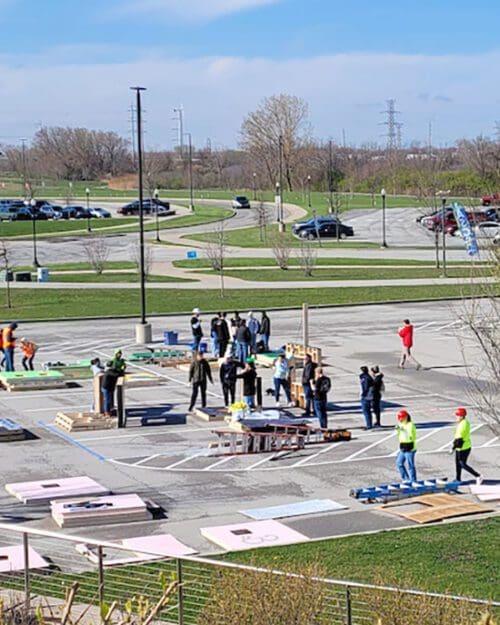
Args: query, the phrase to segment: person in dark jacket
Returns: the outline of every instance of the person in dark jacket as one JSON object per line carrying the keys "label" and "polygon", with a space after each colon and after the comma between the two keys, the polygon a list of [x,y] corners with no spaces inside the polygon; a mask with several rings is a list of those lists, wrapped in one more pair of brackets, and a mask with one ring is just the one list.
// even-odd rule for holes
{"label": "person in dark jacket", "polygon": [[193,352],[198,352],[199,348],[203,334],[201,323],[200,314],[200,309],[195,307],[192,311],[193,315],[190,322],[192,335],[192,346]]}
{"label": "person in dark jacket", "polygon": [[115,351],[115,354],[112,363],[113,369],[121,376],[125,375],[126,369],[126,362],[124,358],[121,350]]}
{"label": "person in dark jacket", "polygon": [[379,366],[376,365],[371,368],[371,374],[373,381],[373,386],[372,390],[373,394],[372,405],[373,413],[375,417],[375,427],[381,427],[381,401],[383,393],[385,389],[384,380],[384,374],[380,370]]}
{"label": "person in dark jacket", "polygon": [[237,375],[237,369],[241,366],[239,362],[228,355],[225,360],[221,365],[219,371],[219,376],[222,388],[224,399],[224,404],[226,407],[235,402],[235,394]]}
{"label": "person in dark jacket", "polygon": [[313,400],[315,414],[319,420],[321,429],[328,429],[327,410],[327,395],[331,387],[331,379],[325,376],[321,367],[316,367],[313,382],[312,380]]}
{"label": "person in dark jacket", "polygon": [[260,334],[262,342],[263,342],[264,352],[269,352],[270,350],[269,346],[269,342],[271,331],[271,326],[270,319],[266,312],[267,311],[262,311],[262,315],[260,325]]}
{"label": "person in dark jacket", "polygon": [[361,406],[365,421],[365,429],[372,429],[373,425],[373,418],[372,413],[373,405],[373,379],[369,374],[368,367],[363,366],[360,368],[361,372],[359,376],[361,388]]}
{"label": "person in dark jacket", "polygon": [[114,407],[114,395],[118,379],[120,375],[113,367],[113,362],[109,361],[106,365],[106,368],[101,381],[101,389],[103,397],[104,411],[105,416],[111,416],[111,413]]}
{"label": "person in dark jacket", "polygon": [[219,358],[219,340],[217,328],[220,313],[211,319],[210,326],[210,335],[212,342],[212,354],[213,358]]}
{"label": "person in dark jacket", "polygon": [[189,372],[189,381],[192,385],[192,394],[189,408],[189,412],[192,411],[196,402],[199,389],[201,393],[202,407],[206,407],[206,401],[207,379],[213,384],[213,381],[210,366],[208,362],[204,357],[203,352],[197,352],[195,358],[191,364]]}
{"label": "person in dark jacket", "polygon": [[252,410],[255,406],[256,383],[257,375],[254,362],[252,361],[247,361],[244,371],[235,377],[243,379],[243,399],[247,406]]}
{"label": "person in dark jacket", "polygon": [[308,418],[311,414],[311,409],[313,398],[313,391],[310,383],[314,380],[317,364],[313,362],[312,358],[310,354],[306,354],[305,356],[302,374],[302,383],[305,400],[305,411],[303,416]]}
{"label": "person in dark jacket", "polygon": [[251,341],[251,334],[248,328],[247,328],[245,320],[241,318],[239,326],[236,331],[235,337],[237,350],[237,358],[244,367],[249,354],[249,349]]}
{"label": "person in dark jacket", "polygon": [[218,321],[216,326],[219,344],[219,357],[221,358],[225,357],[230,338],[229,326],[227,321],[225,312],[220,312]]}

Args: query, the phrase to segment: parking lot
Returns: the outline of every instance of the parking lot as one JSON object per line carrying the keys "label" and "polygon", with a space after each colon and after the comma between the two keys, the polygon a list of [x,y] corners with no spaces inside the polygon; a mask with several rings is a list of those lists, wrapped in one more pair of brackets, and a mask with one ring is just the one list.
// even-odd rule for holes
{"label": "parking lot", "polygon": [[[498,437],[483,423],[474,407],[474,399],[466,391],[465,365],[457,337],[466,334],[453,306],[445,302],[431,304],[395,305],[312,310],[310,321],[310,344],[321,347],[333,387],[330,396],[329,427],[348,427],[354,435],[352,441],[308,446],[304,450],[240,456],[218,455],[208,448],[220,423],[209,424],[186,414],[190,392],[186,371],[143,364],[134,369],[157,373],[158,385],[127,390],[127,429],[66,434],[52,425],[57,411],[88,411],[92,400],[91,381],[81,381],[75,388],[0,394],[1,413],[22,423],[34,436],[30,441],[3,444],[0,466],[4,483],[40,479],[88,475],[118,493],[135,492],[157,503],[164,510],[164,518],[143,524],[82,528],[74,532],[108,539],[139,535],[143,531],[167,531],[202,553],[215,548],[198,532],[201,527],[241,521],[240,509],[296,502],[301,500],[329,498],[349,507],[344,511],[285,522],[311,538],[406,525],[406,521],[385,515],[349,497],[349,489],[399,479],[394,464],[398,444],[393,427],[397,411],[403,406],[411,413],[418,427],[417,467],[420,478],[453,477],[453,457],[448,454],[453,434],[455,408],[462,404],[470,409],[474,446],[471,463],[487,477],[498,478]],[[136,349],[133,342],[134,320],[105,320],[23,325],[18,331],[34,339],[41,347],[37,361],[60,360],[69,362],[98,355],[105,359],[120,347],[127,354]],[[365,431],[359,404],[359,365],[379,364],[386,377],[385,406],[381,429]],[[2,490],[0,498],[3,520],[11,520],[49,529],[56,529],[43,507],[22,505]],[[423,370],[398,369],[399,339],[395,333],[403,317],[410,315],[417,331],[415,353],[424,366]],[[272,345],[279,346],[288,341],[301,341],[301,321],[299,311],[272,313],[273,329]],[[175,329],[188,339],[188,317],[152,318],[156,339],[160,338],[164,329]],[[167,424],[140,426],[140,416],[153,412],[167,415]],[[221,405],[220,387],[215,372],[213,386],[209,386],[209,405]],[[271,386],[271,370],[260,369],[264,388]],[[275,400],[266,397],[270,408]]]}

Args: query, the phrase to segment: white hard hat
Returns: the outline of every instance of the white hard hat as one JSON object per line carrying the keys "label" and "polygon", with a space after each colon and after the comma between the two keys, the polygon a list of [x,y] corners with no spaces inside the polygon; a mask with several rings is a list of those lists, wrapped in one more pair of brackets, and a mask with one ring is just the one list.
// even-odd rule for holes
{"label": "white hard hat", "polygon": [[195,308],[192,310],[193,314],[200,314],[200,310],[199,308]]}
{"label": "white hard hat", "polygon": [[253,317],[253,313],[254,315],[253,311],[249,311],[248,313],[248,317]]}

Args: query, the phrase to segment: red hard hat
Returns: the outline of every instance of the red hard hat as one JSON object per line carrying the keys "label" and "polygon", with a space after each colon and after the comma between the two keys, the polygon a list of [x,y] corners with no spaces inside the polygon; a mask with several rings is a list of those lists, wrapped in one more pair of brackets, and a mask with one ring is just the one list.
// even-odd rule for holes
{"label": "red hard hat", "polygon": [[459,407],[455,412],[455,416],[463,417],[467,416],[467,412],[465,408],[461,407]]}
{"label": "red hard hat", "polygon": [[399,411],[397,416],[398,420],[402,420],[406,419],[410,416],[408,412],[406,410],[402,410],[400,411]]}

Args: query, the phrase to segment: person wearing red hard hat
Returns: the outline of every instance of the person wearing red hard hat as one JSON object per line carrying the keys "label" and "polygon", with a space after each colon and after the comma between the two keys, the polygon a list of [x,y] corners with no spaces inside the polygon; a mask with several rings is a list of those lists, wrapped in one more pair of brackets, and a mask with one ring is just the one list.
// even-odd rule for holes
{"label": "person wearing red hard hat", "polygon": [[410,414],[406,410],[402,410],[397,414],[398,424],[396,427],[399,441],[399,451],[396,462],[396,465],[403,481],[410,481],[414,482],[417,478],[415,462],[416,444],[416,427],[411,418]]}
{"label": "person wearing red hard hat", "polygon": [[470,423],[467,418],[467,412],[465,408],[460,407],[454,412],[457,419],[457,425],[451,450],[455,452],[456,480],[461,482],[461,474],[463,469],[475,477],[477,485],[481,484],[483,480],[481,475],[467,463],[468,458],[470,454],[472,446],[471,442]]}

